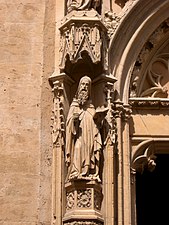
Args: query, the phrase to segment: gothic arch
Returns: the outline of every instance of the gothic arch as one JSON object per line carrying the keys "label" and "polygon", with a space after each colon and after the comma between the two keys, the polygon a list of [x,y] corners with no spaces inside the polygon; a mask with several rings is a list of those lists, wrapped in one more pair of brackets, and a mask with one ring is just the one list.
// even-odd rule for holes
{"label": "gothic arch", "polygon": [[[122,191],[118,191],[117,203],[118,208],[117,213],[118,222],[120,225],[120,221],[124,221],[124,224],[129,224],[136,225],[135,200],[135,171],[142,171],[143,167],[147,167],[151,170],[153,170],[155,165],[155,158],[153,150],[159,143],[163,145],[169,141],[169,131],[166,127],[164,134],[162,126],[165,127],[166,122],[168,119],[168,98],[163,102],[159,99],[154,101],[144,98],[144,100],[139,98],[131,104],[131,100],[129,95],[134,67],[135,67],[137,60],[145,45],[151,36],[168,18],[169,4],[169,0],[162,1],[158,0],[153,1],[149,0],[143,0],[141,1],[134,1],[132,7],[121,21],[111,39],[109,47],[109,71],[112,76],[116,77],[117,81],[114,86],[116,91],[115,98],[115,104],[119,109],[124,107],[126,109],[129,104],[131,105],[133,111],[131,115],[132,119],[124,121],[120,114],[121,118],[117,118],[118,159],[117,160],[118,167],[117,177],[118,189],[122,186]],[[147,123],[151,120],[151,129],[147,128]],[[167,32],[164,39],[169,36]],[[140,124],[144,125],[140,128],[139,128]],[[165,42],[161,41],[159,45]],[[146,128],[141,131],[142,127]],[[160,120],[162,124],[158,124]],[[123,209],[127,209],[122,213]],[[149,113],[150,117],[146,115]],[[159,131],[157,128],[159,125]]]}
{"label": "gothic arch", "polygon": [[168,0],[163,1],[157,0],[153,1],[149,0],[149,1],[144,0],[142,1],[137,1],[122,21],[113,36],[110,43],[109,52],[109,57],[110,73],[114,75],[117,79],[115,86],[117,93],[116,100],[118,99],[122,101],[124,104],[128,104],[129,92],[129,87],[131,76],[132,71],[136,60],[147,39],[153,32],[162,22],[168,18],[169,4]]}

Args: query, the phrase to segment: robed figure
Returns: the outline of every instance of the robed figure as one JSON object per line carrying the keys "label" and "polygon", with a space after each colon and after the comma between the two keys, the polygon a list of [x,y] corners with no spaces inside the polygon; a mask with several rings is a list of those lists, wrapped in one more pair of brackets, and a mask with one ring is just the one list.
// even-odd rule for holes
{"label": "robed figure", "polygon": [[93,8],[96,9],[100,6],[100,0],[68,0],[67,3],[68,12],[71,12],[73,10],[78,10],[76,11],[83,10],[89,10]]}
{"label": "robed figure", "polygon": [[87,76],[83,76],[80,81],[77,92],[73,100],[68,113],[66,125],[66,164],[68,168],[68,172],[66,180],[69,181],[73,179],[96,179],[100,182],[99,173],[99,169],[100,155],[102,147],[102,142],[101,137],[98,126],[95,122],[96,115],[96,111],[92,103],[91,96],[91,79]]}

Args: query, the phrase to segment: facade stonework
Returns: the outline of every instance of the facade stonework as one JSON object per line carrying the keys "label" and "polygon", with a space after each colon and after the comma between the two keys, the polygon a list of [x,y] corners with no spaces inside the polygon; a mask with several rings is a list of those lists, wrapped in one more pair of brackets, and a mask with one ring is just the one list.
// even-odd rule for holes
{"label": "facade stonework", "polygon": [[[169,134],[169,71],[169,0],[105,0],[17,0],[13,2],[9,0],[1,0],[0,5],[1,12],[0,19],[0,30],[1,44],[0,69],[1,73],[0,88],[1,92],[0,99],[0,192],[0,225],[142,225],[153,224],[157,221],[162,221],[162,215],[162,206],[165,199],[169,199],[168,192],[164,191],[163,202],[157,200],[161,208],[153,207],[155,203],[151,194],[157,185],[160,190],[167,190],[167,185],[162,178],[167,173]],[[145,176],[155,179],[153,188]],[[151,201],[153,210],[147,207]],[[156,208],[159,213],[152,213]]]}

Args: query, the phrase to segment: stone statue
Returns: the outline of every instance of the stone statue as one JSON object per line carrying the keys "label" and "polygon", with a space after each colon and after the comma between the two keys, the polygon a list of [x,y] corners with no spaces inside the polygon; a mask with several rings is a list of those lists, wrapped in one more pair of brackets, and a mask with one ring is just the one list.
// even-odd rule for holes
{"label": "stone statue", "polygon": [[71,12],[73,10],[78,10],[76,11],[83,10],[89,10],[93,8],[96,10],[100,5],[100,0],[68,0],[67,3],[68,12]]}
{"label": "stone statue", "polygon": [[107,113],[107,109],[97,112],[94,107],[92,103],[91,96],[91,80],[87,75],[81,78],[74,100],[73,100],[68,113],[66,125],[66,164],[68,168],[68,172],[66,181],[74,179],[94,179],[100,181],[99,175],[100,155],[102,148],[102,144],[101,135],[99,131],[99,121],[105,117],[105,113]]}

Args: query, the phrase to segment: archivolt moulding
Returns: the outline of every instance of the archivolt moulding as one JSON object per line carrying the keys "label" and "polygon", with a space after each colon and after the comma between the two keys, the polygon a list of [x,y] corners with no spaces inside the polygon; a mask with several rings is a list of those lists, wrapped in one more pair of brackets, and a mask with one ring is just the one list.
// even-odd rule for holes
{"label": "archivolt moulding", "polygon": [[142,49],[136,61],[132,75],[131,79],[130,90],[130,97],[139,97],[146,98],[144,97],[159,98],[168,98],[168,69],[169,53],[168,49],[169,41],[168,43],[169,31],[169,19],[165,20],[153,33],[149,38]]}
{"label": "archivolt moulding", "polygon": [[115,88],[117,91],[116,100],[118,99],[125,103],[123,104],[128,104],[129,94],[129,87],[132,74],[135,63],[141,51],[147,40],[153,33],[163,22],[167,20],[168,16],[169,6],[169,0],[159,1],[161,0],[150,1],[152,0],[143,0],[135,3],[131,9],[126,15],[121,22],[118,27],[111,39],[109,49],[109,57],[110,73],[118,79],[117,83],[116,81]]}

